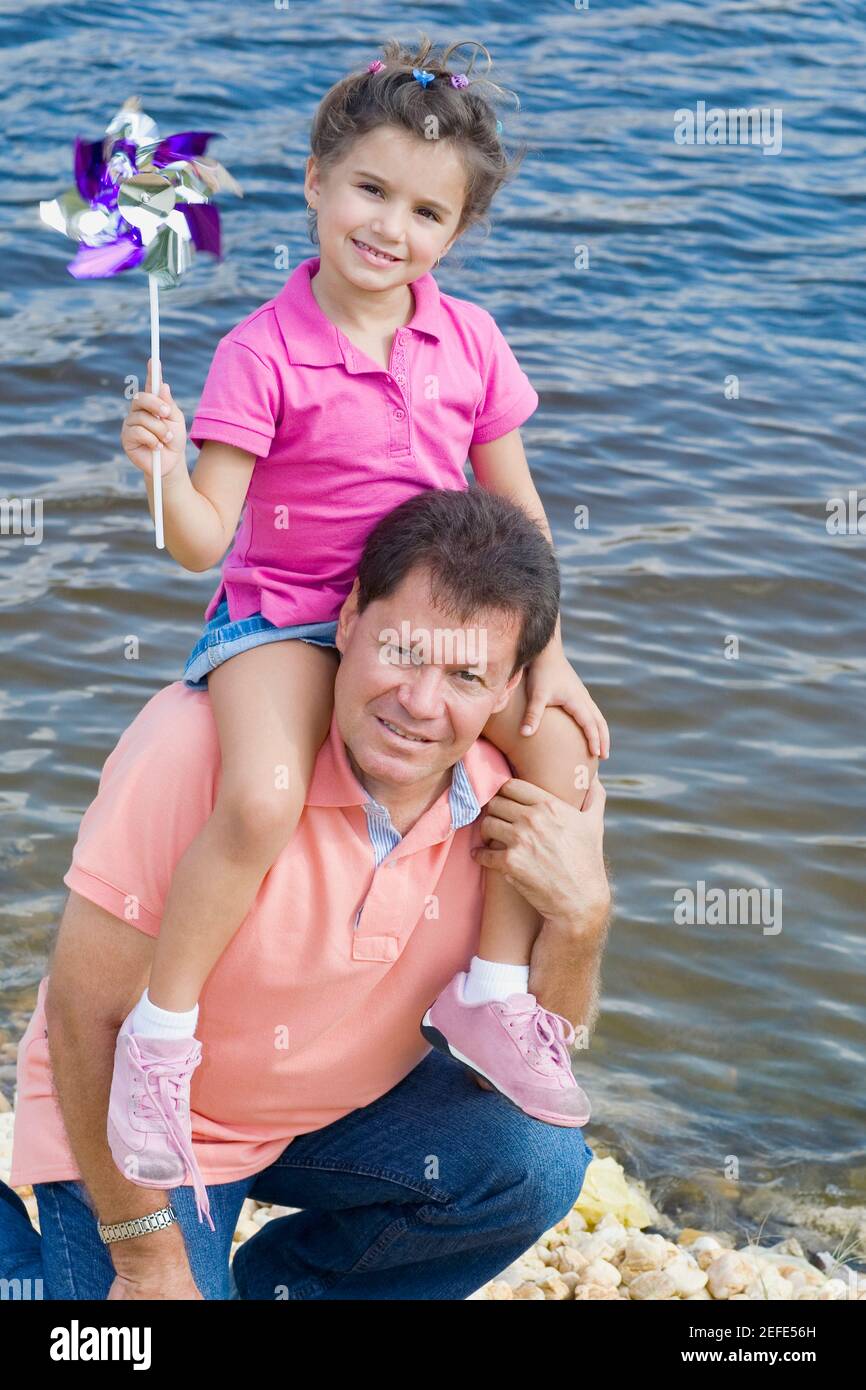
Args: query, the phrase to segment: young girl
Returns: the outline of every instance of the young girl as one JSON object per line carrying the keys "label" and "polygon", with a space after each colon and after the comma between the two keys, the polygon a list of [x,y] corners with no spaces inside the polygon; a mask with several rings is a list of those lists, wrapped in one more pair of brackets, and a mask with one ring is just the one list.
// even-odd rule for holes
{"label": "young girl", "polygon": [[[190,688],[208,690],[222,750],[221,779],[213,815],[177,864],[155,948],[149,985],[119,1031],[107,1134],[116,1163],[132,1181],[164,1189],[191,1180],[210,1222],[206,1192],[192,1151],[189,1110],[190,1075],[202,1057],[195,1033],[200,989],[249,910],[263,879],[297,826],[317,755],[331,724],[337,614],[353,582],[364,540],[379,517],[422,488],[464,488],[467,456],[480,485],[520,503],[551,533],[526,464],[518,428],[537,406],[538,397],[490,315],[476,305],[440,293],[431,272],[467,228],[479,222],[510,172],[494,110],[479,81],[447,67],[456,44],[438,56],[424,38],[414,56],[392,40],[368,67],[341,80],[325,95],[314,120],[304,188],[321,253],[297,267],[278,296],[251,314],[219,343],[190,433],[202,450],[192,479],[185,468],[185,422],[166,385],[135,397],[121,439],[131,461],[144,472],[152,512],[151,451],[161,446],[166,544],[175,559],[191,572],[209,569],[224,554],[245,503],[244,518],[183,677]],[[478,954],[424,1016],[423,1032],[528,1113],[555,1124],[581,1125],[590,1112],[567,1059],[572,1026],[527,994],[530,957],[541,919],[500,873],[488,873]],[[564,655],[558,623],[555,637],[484,732],[507,756],[517,775],[580,807],[598,758],[608,756],[608,727]],[[411,731],[391,729],[391,748]]]}

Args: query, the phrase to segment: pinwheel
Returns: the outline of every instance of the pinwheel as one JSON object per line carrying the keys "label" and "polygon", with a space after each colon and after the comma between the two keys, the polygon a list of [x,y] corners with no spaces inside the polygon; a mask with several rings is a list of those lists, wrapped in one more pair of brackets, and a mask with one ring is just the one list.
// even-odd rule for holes
{"label": "pinwheel", "polygon": [[[219,212],[212,199],[221,189],[243,196],[241,188],[224,167],[205,153],[209,139],[218,137],[216,132],[187,131],[161,138],[155,122],[141,110],[140,98],[130,97],[109,123],[103,139],[91,142],[76,138],[74,156],[75,186],[53,200],[39,202],[40,220],[79,243],[79,249],[67,268],[76,279],[106,278],[137,267],[147,272],[150,290],[152,390],[158,394],[161,383],[159,344],[159,287],[175,287],[192,263],[197,249],[221,258]],[[164,548],[160,449],[153,451],[154,516],[156,547]]]}

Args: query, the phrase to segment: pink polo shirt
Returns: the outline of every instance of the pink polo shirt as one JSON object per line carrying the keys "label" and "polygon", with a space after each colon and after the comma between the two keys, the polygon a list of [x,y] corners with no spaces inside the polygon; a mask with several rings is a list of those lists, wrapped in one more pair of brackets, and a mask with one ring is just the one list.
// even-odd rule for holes
{"label": "pink polo shirt", "polygon": [[[466,969],[478,945],[484,872],[471,858],[469,846],[481,843],[477,819],[468,822],[464,809],[472,794],[482,807],[511,775],[505,757],[486,740],[478,739],[454,770],[453,791],[460,791],[464,814],[453,816],[449,788],[383,858],[373,850],[364,804],[372,801],[352,772],[335,719],[320,751],[298,829],[266,876],[249,914],[214,968],[202,994],[197,1035],[203,1043],[203,1061],[193,1076],[191,1098],[193,1144],[206,1183],[223,1183],[259,1172],[273,1162],[294,1136],[322,1127],[389,1091],[431,1051],[419,1028],[424,1011],[458,969]],[[153,696],[122,735],[103,766],[97,796],[84,814],[65,885],[148,935],[156,937],[175,864],[214,810],[220,765],[218,737],[208,696],[176,681]],[[44,1006],[47,975],[38,986],[36,1007],[18,1049],[16,1110],[11,1180],[13,1186],[81,1177],[68,1145],[52,1079]]]}
{"label": "pink polo shirt", "polygon": [[243,514],[217,590],[204,613],[209,620],[225,593],[232,621],[260,612],[278,626],[335,619],[355,577],[366,537],[379,519],[407,498],[429,488],[465,490],[467,453],[472,445],[489,442],[519,427],[537,408],[538,396],[489,312],[470,302],[442,293],[429,272],[411,284],[416,307],[410,323],[396,331],[388,372],[353,344],[320,308],[309,285],[320,260],[315,256],[300,263],[276,297],[257,309],[219,341],[189,434],[197,448],[207,438],[233,445],[257,455]]}

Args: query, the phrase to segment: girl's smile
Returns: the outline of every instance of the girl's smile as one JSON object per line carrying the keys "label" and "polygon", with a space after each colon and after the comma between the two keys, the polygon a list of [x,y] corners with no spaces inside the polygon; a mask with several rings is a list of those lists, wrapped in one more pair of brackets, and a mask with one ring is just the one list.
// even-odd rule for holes
{"label": "girl's smile", "polygon": [[309,204],[316,209],[322,280],[333,296],[346,295],[345,279],[363,294],[375,291],[366,269],[375,267],[379,284],[384,270],[391,269],[387,282],[389,292],[412,282],[431,269],[457,238],[466,194],[466,168],[452,141],[426,140],[393,126],[379,127],[355,139],[341,160],[320,169],[312,155],[308,162],[305,190]]}
{"label": "girl's smile", "polygon": [[363,258],[370,263],[383,266],[398,264],[404,257],[392,255],[375,247],[369,243],[355,238],[350,238]]}

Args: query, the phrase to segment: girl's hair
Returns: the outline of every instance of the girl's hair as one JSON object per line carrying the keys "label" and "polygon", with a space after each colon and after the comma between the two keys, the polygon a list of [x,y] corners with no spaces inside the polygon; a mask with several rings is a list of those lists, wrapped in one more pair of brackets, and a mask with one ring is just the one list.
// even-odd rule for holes
{"label": "girl's hair", "polygon": [[[483,76],[471,75],[477,52],[473,52],[468,69],[447,66],[453,54],[467,43],[486,54],[489,72],[493,62],[485,46],[473,40],[461,40],[438,52],[427,36],[421,33],[415,53],[395,39],[388,39],[382,49],[383,68],[373,73],[366,67],[339,80],[324,96],[312,121],[311,152],[323,170],[340,161],[356,139],[386,124],[402,129],[422,139],[452,140],[466,168],[466,194],[457,230],[458,234],[479,223],[489,232],[486,214],[498,189],[516,172],[527,150],[524,144],[511,160],[504,149],[493,101],[504,95],[513,95],[519,110],[519,98]],[[434,80],[424,86],[413,75],[413,67],[434,73]],[[308,209],[309,235],[317,243],[315,209]],[[448,79],[465,70],[469,85],[454,87]]]}

